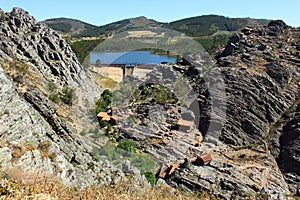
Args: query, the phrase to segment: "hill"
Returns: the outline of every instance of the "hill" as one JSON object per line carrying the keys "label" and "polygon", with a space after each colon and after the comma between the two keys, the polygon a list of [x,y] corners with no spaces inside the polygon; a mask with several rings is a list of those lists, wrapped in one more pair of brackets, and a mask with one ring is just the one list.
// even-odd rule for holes
{"label": "hill", "polygon": [[60,33],[64,34],[75,35],[79,37],[88,36],[97,36],[103,34],[103,32],[99,31],[97,26],[86,23],[79,20],[74,19],[62,18],[58,18],[54,19],[49,19],[42,22],[46,24],[48,24],[47,25]]}
{"label": "hill", "polygon": [[160,26],[161,24],[160,23],[150,19],[144,18],[146,17],[141,16],[136,18],[126,19],[101,26],[97,26],[93,25],[77,20],[74,19],[60,18],[46,20],[41,23],[44,23],[48,25],[48,26],[61,33],[69,34],[70,35],[77,38],[84,37],[96,37],[102,35],[107,35],[121,32],[127,30],[140,27],[151,26]]}
{"label": "hill", "polygon": [[126,19],[101,26],[97,26],[85,23],[78,20],[63,18],[50,19],[42,22],[48,24],[48,26],[62,33],[70,34],[74,37],[78,37],[89,36],[89,37],[102,35],[105,34],[110,34],[117,33],[135,28],[147,26],[154,27],[162,27],[172,29],[184,33],[189,36],[194,37],[206,36],[211,35],[220,31],[225,31],[232,32],[240,30],[246,26],[261,25],[268,25],[269,20],[260,19],[242,18],[230,18],[222,16],[214,15],[204,15],[206,16],[201,16],[189,18],[184,19],[168,23],[163,23],[152,20],[142,16],[136,18]]}
{"label": "hill", "polygon": [[[141,27],[160,27],[181,32],[191,37],[209,51],[213,52],[218,48],[225,45],[228,39],[233,33],[238,31],[247,26],[266,25],[270,20],[245,18],[230,18],[222,16],[212,15],[205,15],[196,17],[188,18],[168,23],[163,23],[148,19],[143,16],[135,18],[126,19],[101,26],[97,26],[85,23],[78,20],[63,18],[52,19],[44,21],[47,25],[60,33],[67,34],[74,38],[78,38],[75,40],[69,39],[68,41],[81,63],[82,63],[90,51],[93,49],[108,35],[116,34],[122,32]],[[86,40],[82,37],[89,37],[90,39]]]}
{"label": "hill", "polygon": [[189,36],[194,37],[206,36],[214,34],[219,31],[223,31],[232,32],[238,31],[247,26],[268,25],[269,20],[260,19],[242,18],[230,18],[222,16],[214,15],[205,15],[201,16],[183,19],[165,24],[164,27],[182,32]]}

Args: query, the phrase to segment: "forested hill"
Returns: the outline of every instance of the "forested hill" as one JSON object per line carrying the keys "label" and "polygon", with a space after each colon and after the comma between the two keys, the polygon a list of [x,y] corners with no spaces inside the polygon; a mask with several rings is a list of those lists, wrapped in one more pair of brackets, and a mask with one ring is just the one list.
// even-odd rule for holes
{"label": "forested hill", "polygon": [[107,25],[99,26],[92,25],[81,21],[73,19],[61,18],[50,19],[42,22],[47,24],[48,26],[61,33],[68,34],[72,36],[77,38],[84,37],[96,37],[102,35],[107,35],[117,33],[128,30],[134,28],[142,27],[147,26],[152,26],[156,27],[161,26],[161,23],[148,19],[142,16],[140,17],[130,19],[126,19],[108,24]]}
{"label": "forested hill", "polygon": [[237,31],[247,26],[268,25],[269,20],[262,19],[240,18],[230,18],[222,16],[214,15],[205,15],[201,16],[183,19],[169,23],[164,25],[164,27],[182,32],[189,36],[195,37],[211,35],[220,31],[230,31],[228,32]]}
{"label": "forested hill", "polygon": [[161,27],[168,28],[182,32],[190,36],[196,37],[203,36],[211,35],[220,31],[227,31],[231,32],[240,30],[246,26],[261,25],[268,25],[269,20],[262,19],[240,18],[230,18],[222,16],[214,15],[206,15],[202,16],[183,19],[176,21],[168,23],[163,23],[152,20],[142,16],[136,18],[126,19],[101,26],[97,26],[82,22],[78,20],[63,18],[50,19],[43,22],[52,28],[62,33],[70,34],[74,37],[89,37],[116,33],[138,27],[148,26],[155,27]]}

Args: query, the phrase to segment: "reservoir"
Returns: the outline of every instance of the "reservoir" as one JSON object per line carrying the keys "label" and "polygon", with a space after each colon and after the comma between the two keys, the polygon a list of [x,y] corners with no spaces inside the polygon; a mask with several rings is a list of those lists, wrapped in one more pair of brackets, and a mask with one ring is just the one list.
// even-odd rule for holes
{"label": "reservoir", "polygon": [[142,50],[140,51],[119,52],[91,52],[90,54],[90,58],[91,64],[96,64],[96,61],[99,60],[101,64],[160,64],[163,62],[168,62],[175,63],[177,58],[176,56],[163,55],[155,54],[148,50]]}

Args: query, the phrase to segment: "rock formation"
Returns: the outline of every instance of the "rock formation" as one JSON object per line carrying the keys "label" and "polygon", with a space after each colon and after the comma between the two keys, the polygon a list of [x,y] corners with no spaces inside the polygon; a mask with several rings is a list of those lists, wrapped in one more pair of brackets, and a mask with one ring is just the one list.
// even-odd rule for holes
{"label": "rock formation", "polygon": [[0,151],[0,168],[18,167],[27,171],[44,171],[55,174],[67,184],[83,187],[93,184],[101,183],[110,184],[119,180],[123,177],[123,172],[104,159],[98,162],[94,161],[91,154],[93,146],[89,141],[79,135],[69,121],[79,121],[72,112],[76,113],[77,107],[64,106],[64,110],[70,110],[71,116],[67,117],[61,113],[61,109],[47,98],[50,92],[49,85],[59,88],[66,86],[76,89],[77,98],[84,97],[92,103],[100,90],[92,79],[79,63],[75,55],[68,44],[54,31],[41,24],[37,23],[34,18],[22,9],[14,8],[11,13],[5,13],[0,9],[0,36],[1,40],[0,49],[0,85],[0,136],[1,140]]}
{"label": "rock formation", "polygon": [[[166,176],[167,183],[173,186],[185,187],[191,190],[197,191],[206,190],[222,198],[229,199],[237,197],[252,198],[260,195],[261,191],[266,191],[271,199],[292,194],[299,194],[299,146],[297,142],[299,138],[299,124],[297,103],[299,99],[299,51],[296,47],[299,43],[299,29],[294,29],[287,26],[281,21],[273,21],[267,27],[262,26],[244,29],[241,33],[232,36],[224,50],[216,56],[217,64],[207,72],[194,69],[200,66],[206,66],[202,63],[197,61],[197,56],[189,55],[189,68],[174,65],[172,69],[161,66],[141,80],[130,79],[137,85],[158,81],[173,91],[172,83],[177,84],[171,77],[177,77],[176,70],[188,78],[196,96],[197,113],[194,112],[194,123],[189,131],[174,129],[172,125],[180,125],[180,119],[196,101],[191,101],[186,101],[187,106],[183,106],[183,101],[174,105],[158,103],[145,98],[138,103],[131,103],[121,109],[115,109],[116,116],[121,120],[118,126],[122,126],[118,137],[131,139],[137,142],[143,151],[151,155],[161,163],[161,167],[165,169],[165,163],[171,167],[177,165],[173,176]],[[210,152],[212,159],[208,165],[198,165],[190,161],[195,157]],[[213,91],[209,89],[216,87],[219,88],[219,78],[213,74],[220,74],[224,82],[226,101],[222,101],[223,97],[220,90]],[[289,118],[285,120],[284,115],[294,106]],[[216,132],[221,126],[221,132],[219,136],[207,132]],[[226,114],[222,108],[224,102],[226,103]],[[135,120],[131,120],[129,115],[135,116]],[[194,130],[196,126],[199,131]],[[199,142],[204,138],[204,142]]]}

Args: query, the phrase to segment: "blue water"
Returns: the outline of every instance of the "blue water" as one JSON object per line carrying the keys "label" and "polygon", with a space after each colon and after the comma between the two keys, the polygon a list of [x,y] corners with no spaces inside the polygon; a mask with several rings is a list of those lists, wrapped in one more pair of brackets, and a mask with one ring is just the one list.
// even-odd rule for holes
{"label": "blue water", "polygon": [[143,51],[139,51],[121,52],[91,52],[90,54],[91,64],[95,64],[98,59],[101,61],[101,64],[159,64],[162,62],[176,62],[176,56],[159,55],[155,54],[151,54],[151,51],[145,51],[147,50]]}

